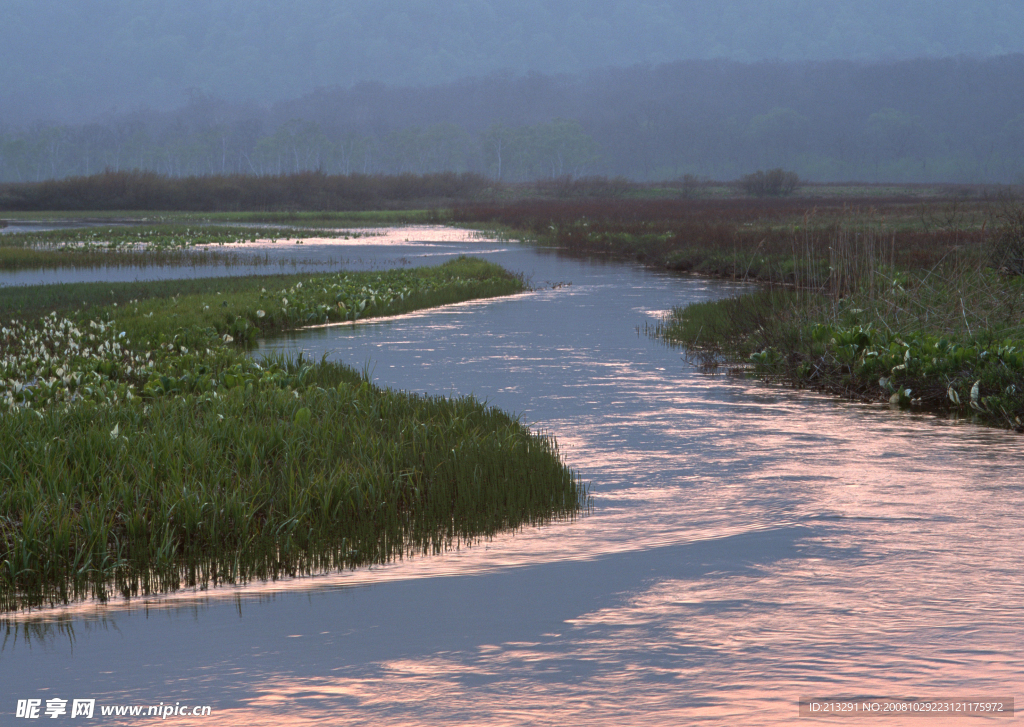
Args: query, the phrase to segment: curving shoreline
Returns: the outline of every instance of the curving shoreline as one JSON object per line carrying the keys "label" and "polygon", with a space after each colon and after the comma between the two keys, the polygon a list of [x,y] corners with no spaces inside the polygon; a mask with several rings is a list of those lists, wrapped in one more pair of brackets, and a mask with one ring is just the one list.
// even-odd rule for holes
{"label": "curving shoreline", "polygon": [[855,399],[882,402],[969,417],[982,423],[1024,431],[1024,246],[1024,206],[1008,197],[936,198],[927,199],[827,200],[776,199],[663,201],[639,200],[537,202],[460,208],[455,217],[464,222],[486,222],[572,255],[635,261],[652,268],[757,283],[769,290],[676,311],[654,334],[706,358],[749,366],[757,376]]}
{"label": "curving shoreline", "polygon": [[[150,296],[126,305],[72,308],[26,322],[5,321],[0,342],[0,405],[0,606],[7,609],[93,598],[128,597],[192,586],[242,582],[382,562],[411,551],[435,551],[505,529],[575,515],[585,498],[585,487],[560,458],[553,439],[535,434],[511,416],[472,399],[419,396],[373,387],[364,374],[342,364],[291,357],[255,361],[241,343],[311,322],[385,315],[523,290],[523,280],[490,263],[464,257],[436,268],[326,276],[263,277],[239,280],[225,293],[223,280],[193,281],[193,292],[181,296],[165,285],[152,287]],[[102,299],[104,284],[83,287],[95,302]]]}

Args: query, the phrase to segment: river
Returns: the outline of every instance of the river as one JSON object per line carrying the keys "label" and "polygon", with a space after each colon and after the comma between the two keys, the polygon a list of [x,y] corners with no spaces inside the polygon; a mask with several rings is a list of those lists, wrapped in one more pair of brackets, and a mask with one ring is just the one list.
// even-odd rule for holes
{"label": "river", "polygon": [[[302,351],[368,367],[377,383],[419,392],[473,394],[556,436],[565,459],[591,484],[592,508],[577,518],[382,566],[309,578],[103,605],[93,603],[11,617],[0,656],[1,722],[14,724],[17,699],[96,699],[98,705],[211,705],[213,718],[188,720],[228,725],[567,725],[789,724],[797,721],[800,697],[1013,698],[1024,684],[1022,440],[1017,434],[929,416],[852,403],[722,374],[703,374],[640,329],[673,306],[738,293],[740,285],[651,271],[629,264],[579,261],[523,246],[404,232],[405,238],[352,240],[348,249],[364,260],[422,264],[473,251],[528,276],[537,290],[524,295],[306,331],[262,344],[262,351]],[[898,718],[844,717],[843,723],[894,724]],[[959,717],[925,721],[953,724],[1007,721]]]}

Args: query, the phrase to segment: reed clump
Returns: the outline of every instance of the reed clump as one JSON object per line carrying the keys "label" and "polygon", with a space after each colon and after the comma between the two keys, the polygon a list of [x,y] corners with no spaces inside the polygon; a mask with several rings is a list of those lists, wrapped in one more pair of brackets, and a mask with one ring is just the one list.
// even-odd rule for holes
{"label": "reed clump", "polygon": [[360,295],[373,291],[361,314],[375,315],[523,287],[521,280],[484,261],[462,259],[437,269],[356,275],[352,281],[326,275],[293,282],[294,298],[270,315],[264,288],[236,289],[229,305],[208,305],[205,293],[140,301],[128,311],[112,306],[66,317],[55,312],[34,321],[7,320],[0,328],[0,607],[7,609],[93,597],[130,596],[189,586],[197,587],[301,574],[386,560],[415,552],[433,552],[504,529],[576,514],[586,494],[575,473],[561,463],[554,440],[533,433],[516,419],[471,398],[426,397],[380,389],[349,367],[324,360],[251,358],[239,344],[250,339],[218,329],[252,318],[252,327],[265,334],[319,319],[318,305],[337,290]]}
{"label": "reed clump", "polygon": [[853,398],[972,416],[982,422],[1024,431],[1024,279],[992,266],[994,247],[1009,233],[997,223],[987,240],[964,234],[960,243],[931,251],[928,265],[912,264],[908,249],[900,250],[898,237],[878,230],[850,225],[831,231],[825,256],[818,247],[794,237],[794,277],[751,295],[678,309],[654,333],[707,355],[748,362],[756,374]]}
{"label": "reed clump", "polygon": [[1024,277],[1018,272],[1024,216],[1021,203],[1006,199],[890,198],[817,200],[810,210],[806,199],[747,199],[526,201],[512,204],[468,204],[453,210],[455,220],[489,223],[574,255],[632,259],[657,268],[755,282],[763,288],[751,295],[681,308],[650,332],[685,347],[704,366],[740,361],[759,375],[855,398],[968,415],[988,423],[1024,430],[1024,323]]}
{"label": "reed clump", "polygon": [[[991,229],[992,205],[980,201],[964,207],[954,221],[935,224],[931,217],[922,213],[920,199],[895,197],[883,199],[859,198],[815,201],[809,209],[808,201],[789,198],[681,199],[643,200],[614,199],[565,201],[531,200],[508,204],[465,204],[452,209],[452,219],[459,223],[496,225],[516,235],[581,256],[597,255],[638,261],[650,266],[729,278],[795,283],[798,277],[813,274],[811,267],[797,272],[792,267],[804,265],[810,252],[819,261],[827,258],[832,238],[838,234],[882,234],[890,244],[895,264],[919,267],[936,263],[951,247],[982,246],[988,240],[986,222]],[[933,203],[939,211],[945,203]]]}
{"label": "reed clump", "polygon": [[514,419],[471,398],[446,399],[379,390],[344,365],[292,360],[267,364],[268,378],[232,386],[231,374],[223,375],[224,388],[203,394],[169,391],[126,405],[84,404],[0,415],[0,514],[0,603],[5,608],[119,594],[125,597],[183,587],[243,582],[383,561],[414,552],[434,552],[468,539],[576,513],[582,490],[577,477],[561,464],[553,440],[535,435]]}

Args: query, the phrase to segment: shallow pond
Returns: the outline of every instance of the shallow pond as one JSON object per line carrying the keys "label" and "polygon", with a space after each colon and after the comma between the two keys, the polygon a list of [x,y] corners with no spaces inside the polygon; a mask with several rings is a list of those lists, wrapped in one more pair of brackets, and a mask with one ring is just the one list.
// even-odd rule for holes
{"label": "shallow pond", "polygon": [[630,265],[575,261],[521,246],[451,240],[423,245],[363,240],[351,250],[365,259],[435,261],[460,252],[477,252],[531,278],[538,291],[495,301],[468,303],[382,321],[315,329],[265,344],[263,351],[303,351],[369,367],[379,383],[420,392],[474,394],[557,436],[564,456],[592,485],[593,509],[574,521],[523,530],[447,553],[321,577],[100,606],[89,604],[12,619],[0,655],[0,723],[14,722],[16,699],[95,698],[98,704],[211,704],[217,725],[345,724],[788,724],[796,721],[800,696],[1003,698],[1018,695],[1024,682],[1024,578],[1021,574],[1024,510],[1019,435],[946,420],[854,404],[721,375],[704,375],[638,329],[672,306],[736,293],[738,285],[650,272]]}

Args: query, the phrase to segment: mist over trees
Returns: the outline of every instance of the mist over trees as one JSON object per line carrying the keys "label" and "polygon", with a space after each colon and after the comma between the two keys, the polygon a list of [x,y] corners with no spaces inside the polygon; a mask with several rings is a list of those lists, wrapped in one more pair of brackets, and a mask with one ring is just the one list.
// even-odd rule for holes
{"label": "mist over trees", "polygon": [[275,103],[300,96],[319,88],[377,82],[398,86],[432,86],[505,69],[512,73],[577,74],[596,69],[711,58],[735,61],[880,60],[966,56],[985,57],[1024,52],[1024,5],[1018,0],[789,0],[547,0],[435,2],[420,0],[107,0],[0,0],[0,121],[21,125],[35,121],[82,123],[140,108],[169,111],[185,102],[190,89],[231,102]]}
{"label": "mist over trees", "polygon": [[266,107],[233,103],[195,91],[183,107],[169,112],[139,112],[112,116],[103,122],[0,127],[0,181],[32,181],[138,168],[172,176],[231,174],[275,175],[303,171],[374,174],[473,172],[504,181],[597,175],[623,176],[639,180],[677,179],[686,175],[731,180],[759,169],[783,168],[815,181],[1019,182],[1024,172],[1024,54],[983,59],[958,58],[875,63],[845,61],[747,64],[724,61],[689,61],[573,75],[499,74],[430,87],[399,87],[368,83],[324,89]]}

